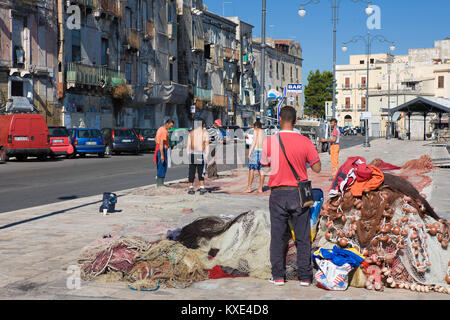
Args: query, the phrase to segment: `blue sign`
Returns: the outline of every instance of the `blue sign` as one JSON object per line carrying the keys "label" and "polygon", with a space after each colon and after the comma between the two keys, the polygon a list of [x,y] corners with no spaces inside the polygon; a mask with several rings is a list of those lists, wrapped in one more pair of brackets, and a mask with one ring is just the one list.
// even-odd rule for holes
{"label": "blue sign", "polygon": [[287,95],[296,94],[301,94],[303,89],[303,85],[301,84],[288,84],[286,88],[286,93]]}
{"label": "blue sign", "polygon": [[272,112],[269,108],[267,111],[268,116],[271,116],[272,114]]}

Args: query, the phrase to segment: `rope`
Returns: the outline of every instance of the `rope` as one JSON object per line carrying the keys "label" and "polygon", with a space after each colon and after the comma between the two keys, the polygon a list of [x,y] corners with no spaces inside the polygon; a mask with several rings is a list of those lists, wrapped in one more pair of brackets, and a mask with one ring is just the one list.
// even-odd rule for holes
{"label": "rope", "polygon": [[132,286],[131,284],[127,286],[132,290],[139,291],[155,291],[159,289],[160,287],[160,285],[161,279],[159,279],[157,284],[156,287],[148,289],[137,288]]}

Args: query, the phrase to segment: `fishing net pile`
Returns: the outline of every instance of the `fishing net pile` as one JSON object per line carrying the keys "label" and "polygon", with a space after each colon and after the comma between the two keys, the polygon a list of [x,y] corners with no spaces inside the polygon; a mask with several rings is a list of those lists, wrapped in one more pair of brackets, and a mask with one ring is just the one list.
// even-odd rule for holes
{"label": "fishing net pile", "polygon": [[[318,236],[314,245],[318,247],[329,247],[335,244],[342,248],[355,248],[366,257],[363,267],[366,277],[365,288],[370,289],[383,290],[384,286],[403,288],[426,292],[433,289],[440,292],[447,292],[447,272],[450,256],[448,248],[450,223],[438,216],[422,194],[406,179],[380,170],[375,166],[366,164],[364,158],[354,157],[348,159],[340,169],[330,191],[331,198],[323,205],[318,226]],[[427,171],[427,161],[421,159],[409,163],[406,168]]]}
{"label": "fishing net pile", "polygon": [[199,259],[200,251],[189,249],[178,242],[168,240],[148,241],[139,237],[122,237],[118,239],[106,239],[98,240],[83,249],[80,255],[79,262],[81,266],[81,275],[84,280],[90,280],[97,279],[105,281],[126,281],[131,289],[142,290],[156,290],[160,287],[184,288],[189,286],[194,282],[208,279],[208,274],[205,267]]}

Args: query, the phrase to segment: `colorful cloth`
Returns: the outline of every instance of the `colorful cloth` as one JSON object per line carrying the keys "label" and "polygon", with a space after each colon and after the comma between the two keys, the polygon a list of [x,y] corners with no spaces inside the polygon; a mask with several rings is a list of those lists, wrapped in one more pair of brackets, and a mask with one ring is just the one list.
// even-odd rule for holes
{"label": "colorful cloth", "polygon": [[[298,174],[301,180],[308,180],[307,168],[306,164],[312,165],[320,160],[317,150],[310,139],[294,131],[283,131],[285,130],[279,132],[286,151],[286,155]],[[268,185],[269,187],[286,186],[297,186],[297,181],[280,147],[278,135],[271,135],[264,143],[261,161],[261,165],[270,165],[270,175]]]}
{"label": "colorful cloth", "polygon": [[365,164],[366,160],[362,157],[349,157],[339,169],[336,176],[333,180],[329,194],[331,198],[337,196],[339,191],[343,194],[345,190],[346,190],[356,181],[357,177],[356,171],[359,165]]}
{"label": "colorful cloth", "polygon": [[333,180],[334,180],[337,174],[339,167],[339,153],[340,149],[339,144],[332,144],[330,147],[330,157],[332,169],[332,176]]}
{"label": "colorful cloth", "polygon": [[260,170],[262,169],[261,160],[262,150],[256,149],[254,150],[253,150],[250,156],[248,167],[251,170]]}
{"label": "colorful cloth", "polygon": [[347,263],[352,267],[358,267],[364,260],[364,256],[360,254],[357,250],[353,248],[347,249],[341,249],[334,245],[333,249],[328,249],[320,248],[314,252],[312,256],[313,260],[320,259],[325,259],[329,260],[339,267]]}
{"label": "colorful cloth", "polygon": [[317,286],[324,289],[328,290],[339,291],[345,291],[348,287],[348,274],[353,268],[347,263],[341,266],[337,266],[330,261],[325,259],[316,261],[319,269],[314,276],[317,282]]}
{"label": "colorful cloth", "polygon": [[356,179],[356,180],[350,188],[351,192],[354,197],[357,197],[362,196],[363,192],[377,189],[383,182],[384,180],[384,175],[382,171],[378,168],[375,166],[368,165],[372,171],[371,172],[371,176],[369,179],[360,181],[361,180]]}

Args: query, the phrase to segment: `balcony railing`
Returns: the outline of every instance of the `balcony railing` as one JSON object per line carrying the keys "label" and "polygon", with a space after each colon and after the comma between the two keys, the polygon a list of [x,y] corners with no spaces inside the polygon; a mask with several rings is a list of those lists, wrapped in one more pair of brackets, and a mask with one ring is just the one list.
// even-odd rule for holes
{"label": "balcony railing", "polygon": [[76,4],[81,6],[93,8],[96,4],[95,0],[70,0],[70,3]]}
{"label": "balcony railing", "polygon": [[212,99],[212,103],[214,106],[227,107],[228,105],[227,101],[227,97],[223,95],[213,95]]}
{"label": "balcony railing", "polygon": [[351,84],[344,84],[342,88],[343,89],[351,89]]}
{"label": "balcony railing", "polygon": [[201,88],[194,86],[193,88],[193,92],[194,96],[202,100],[208,101],[212,101],[212,91],[210,90]]}
{"label": "balcony railing", "polygon": [[193,35],[193,40],[192,51],[203,51],[204,49],[204,39],[201,38],[195,35]]}
{"label": "balcony railing", "polygon": [[341,109],[352,110],[353,108],[353,104],[343,104],[345,105],[341,105]]}
{"label": "balcony railing", "polygon": [[122,72],[116,70],[108,69],[104,67],[86,65],[79,63],[73,62],[67,64],[66,69],[66,80],[68,84],[79,85],[106,86],[116,86],[122,83],[126,83],[125,76]]}
{"label": "balcony railing", "polygon": [[362,104],[358,104],[357,107],[357,111],[365,111],[366,109],[366,105],[364,104],[360,105]]}

